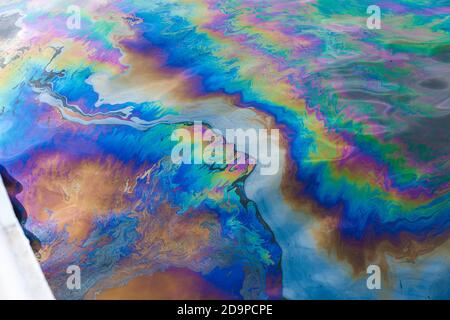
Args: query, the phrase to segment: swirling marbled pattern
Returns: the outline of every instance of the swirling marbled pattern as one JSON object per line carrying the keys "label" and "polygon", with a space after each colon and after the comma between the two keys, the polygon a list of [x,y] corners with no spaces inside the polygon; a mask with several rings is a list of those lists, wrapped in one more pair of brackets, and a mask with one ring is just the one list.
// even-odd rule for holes
{"label": "swirling marbled pattern", "polygon": [[[24,187],[17,197],[29,213],[25,228],[39,239],[41,247],[37,254],[57,298],[93,298],[132,297],[155,298],[378,298],[450,298],[449,251],[450,215],[449,203],[450,7],[447,1],[377,0],[382,12],[382,29],[370,31],[366,26],[368,1],[287,0],[75,1],[81,8],[81,29],[66,28],[68,1],[35,0],[31,1],[8,1],[0,7],[0,88],[0,161]],[[277,176],[262,176],[250,165],[216,167],[172,164],[169,157],[173,144],[169,137],[174,128],[190,128],[195,120],[215,128],[278,128],[281,132],[281,170]],[[365,271],[369,264],[379,264],[383,272],[383,290],[369,291],[365,284]],[[78,264],[83,271],[83,290],[70,292],[65,286],[67,265]]]}

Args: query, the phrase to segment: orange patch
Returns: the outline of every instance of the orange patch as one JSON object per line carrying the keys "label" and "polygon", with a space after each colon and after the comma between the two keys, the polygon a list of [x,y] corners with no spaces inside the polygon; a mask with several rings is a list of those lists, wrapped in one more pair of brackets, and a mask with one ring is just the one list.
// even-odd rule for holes
{"label": "orange patch", "polygon": [[130,281],[126,285],[106,290],[95,297],[100,300],[151,300],[162,300],[166,299],[175,300],[181,300],[192,299],[196,300],[229,299],[233,299],[231,297],[202,278],[199,274],[187,269],[180,269],[174,268],[161,272],[157,272],[151,275],[137,277]]}

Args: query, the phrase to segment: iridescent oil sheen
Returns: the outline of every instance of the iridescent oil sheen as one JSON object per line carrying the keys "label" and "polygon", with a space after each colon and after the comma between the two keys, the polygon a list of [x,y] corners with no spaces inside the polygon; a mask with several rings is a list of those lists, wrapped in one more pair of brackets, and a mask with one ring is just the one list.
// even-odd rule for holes
{"label": "iridescent oil sheen", "polygon": [[[66,23],[71,14],[66,0],[3,1],[0,7],[0,136],[0,163],[22,185],[21,194],[14,195],[27,212],[25,231],[40,242],[36,254],[57,299],[141,298],[146,299],[307,299],[314,298],[423,299],[450,298],[449,124],[450,120],[450,10],[449,1],[385,0],[375,1],[382,11],[382,29],[371,30],[366,26],[368,1],[207,0],[75,1],[81,10],[80,28],[70,29]],[[281,131],[281,169],[276,176],[260,176],[252,165],[175,165],[171,160],[171,133],[178,128],[190,128],[195,120],[216,128],[276,128]],[[382,290],[368,290],[366,268],[374,263],[382,269]],[[79,265],[82,271],[82,290],[68,290],[66,269],[71,265]]]}

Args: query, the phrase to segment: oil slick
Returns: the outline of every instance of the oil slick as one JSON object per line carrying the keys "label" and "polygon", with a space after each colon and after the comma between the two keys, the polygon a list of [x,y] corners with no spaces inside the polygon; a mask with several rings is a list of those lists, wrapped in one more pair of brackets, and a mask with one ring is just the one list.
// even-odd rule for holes
{"label": "oil slick", "polygon": [[[449,6],[440,1],[377,1],[379,12],[363,1],[349,0],[339,7],[331,0],[309,1],[241,1],[238,11],[233,1],[93,1],[81,1],[80,29],[74,18],[63,1],[36,0],[11,3],[15,14],[0,14],[0,19],[13,30],[0,31],[0,101],[0,160],[25,187],[18,197],[30,216],[24,225],[40,240],[40,263],[56,296],[62,299],[94,298],[117,288],[138,292],[134,280],[157,275],[158,289],[148,288],[145,297],[156,297],[164,286],[167,295],[195,296],[200,290],[204,298],[211,292],[234,299],[385,298],[450,298],[448,154],[450,59]],[[190,149],[196,165],[173,163],[171,133],[178,129],[191,130],[195,120],[224,134],[229,129],[279,130],[279,164],[265,152],[235,144],[238,164],[203,165],[205,153]],[[81,290],[67,290],[65,269],[74,263],[82,269]],[[381,290],[367,289],[367,266],[378,264],[383,271]],[[203,141],[208,159],[221,152],[214,147],[212,134]],[[189,284],[180,281],[173,267],[195,274]],[[261,155],[267,155],[267,169],[276,174],[266,176],[254,169],[264,167]]]}

